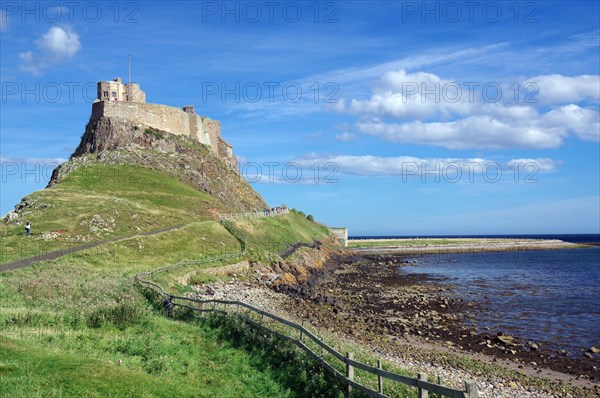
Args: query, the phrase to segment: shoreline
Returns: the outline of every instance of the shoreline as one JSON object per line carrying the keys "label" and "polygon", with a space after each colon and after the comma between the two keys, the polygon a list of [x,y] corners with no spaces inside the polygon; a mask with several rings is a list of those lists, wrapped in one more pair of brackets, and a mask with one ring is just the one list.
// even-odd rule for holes
{"label": "shoreline", "polygon": [[482,397],[519,397],[523,398],[560,397],[600,397],[600,386],[597,377],[585,376],[584,368],[576,366],[568,374],[561,370],[580,362],[560,357],[553,363],[543,345],[535,352],[524,346],[525,342],[517,339],[506,344],[493,331],[480,333],[464,327],[461,321],[476,309],[476,303],[471,303],[453,296],[451,289],[421,277],[407,278],[399,283],[397,277],[389,273],[406,261],[399,256],[389,255],[379,261],[361,261],[359,256],[343,259],[339,258],[317,270],[313,270],[308,278],[299,284],[279,285],[263,282],[277,280],[277,273],[269,267],[254,268],[246,276],[241,272],[235,272],[233,282],[194,286],[193,291],[200,297],[235,299],[244,301],[292,320],[305,322],[321,335],[339,344],[354,344],[406,369],[440,375],[450,383],[470,379],[477,380]]}

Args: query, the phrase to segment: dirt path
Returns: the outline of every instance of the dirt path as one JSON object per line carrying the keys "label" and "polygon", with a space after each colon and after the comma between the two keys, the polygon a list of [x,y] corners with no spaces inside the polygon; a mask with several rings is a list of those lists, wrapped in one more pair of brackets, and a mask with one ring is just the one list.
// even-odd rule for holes
{"label": "dirt path", "polygon": [[187,225],[177,225],[160,229],[122,237],[118,237],[96,242],[94,242],[59,250],[54,251],[35,256],[12,262],[6,263],[0,265],[0,272],[4,272],[25,267],[37,262],[56,259],[66,255],[96,247],[106,244],[143,236],[151,236],[179,229],[181,229]]}

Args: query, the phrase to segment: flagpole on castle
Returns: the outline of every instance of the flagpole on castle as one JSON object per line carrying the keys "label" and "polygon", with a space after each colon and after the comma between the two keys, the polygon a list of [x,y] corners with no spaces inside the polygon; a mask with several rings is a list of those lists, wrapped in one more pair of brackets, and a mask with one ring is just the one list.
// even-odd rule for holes
{"label": "flagpole on castle", "polygon": [[129,53],[128,58],[128,84],[130,83],[131,73],[131,56]]}

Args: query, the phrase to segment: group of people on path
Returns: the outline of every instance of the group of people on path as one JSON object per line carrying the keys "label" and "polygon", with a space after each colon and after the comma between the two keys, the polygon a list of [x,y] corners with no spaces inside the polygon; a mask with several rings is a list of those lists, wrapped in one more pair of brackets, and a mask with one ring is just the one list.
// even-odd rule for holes
{"label": "group of people on path", "polygon": [[288,208],[284,205],[282,205],[280,206],[274,207],[269,209],[269,208],[264,209],[263,211],[265,216],[269,216],[270,215],[284,213],[287,209]]}

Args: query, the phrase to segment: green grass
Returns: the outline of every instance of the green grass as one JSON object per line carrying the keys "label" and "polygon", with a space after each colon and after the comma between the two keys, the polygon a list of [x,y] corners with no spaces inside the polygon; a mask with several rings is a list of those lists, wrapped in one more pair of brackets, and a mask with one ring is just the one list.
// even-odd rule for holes
{"label": "green grass", "polygon": [[220,277],[216,275],[202,273],[199,273],[192,275],[189,280],[189,284],[192,285],[197,285],[208,284],[216,282],[221,280],[230,279],[225,277]]}
{"label": "green grass", "polygon": [[245,232],[248,239],[248,246],[249,256],[267,261],[273,259],[291,243],[302,242],[311,244],[316,240],[320,240],[329,236],[329,230],[324,226],[318,223],[307,220],[306,217],[295,212],[291,212],[285,215],[273,217],[232,221],[235,226]]}
{"label": "green grass", "polygon": [[[221,239],[232,245],[239,245],[218,223],[207,221],[161,235],[114,243],[53,261],[42,263],[0,275],[0,338],[13,344],[12,348],[2,345],[6,358],[1,360],[3,376],[0,381],[0,390],[10,392],[10,396],[108,396],[152,396],[277,397],[299,396],[294,386],[282,384],[277,368],[264,363],[265,359],[234,345],[210,327],[167,319],[155,310],[132,282],[135,273],[193,256],[212,255],[210,248],[203,254],[194,250],[194,243],[203,242],[201,237],[207,236],[212,240]],[[99,370],[96,382],[89,384],[85,377],[91,367]],[[110,390],[114,382],[126,377],[131,378],[129,384]],[[85,371],[76,371],[80,363],[85,364]],[[124,362],[122,368],[112,365],[120,360]],[[17,381],[27,377],[28,383],[23,385]],[[160,281],[166,285],[171,281]]]}
{"label": "green grass", "polygon": [[194,325],[170,321],[160,317],[150,317],[147,327],[134,328],[126,333],[117,333],[104,330],[88,333],[49,333],[40,335],[37,341],[31,338],[23,342],[12,338],[0,340],[0,389],[9,397],[72,397],[76,396],[97,397],[249,397],[294,396],[288,388],[275,381],[271,371],[257,368],[251,355],[219,339],[216,332]]}
{"label": "green grass", "polygon": [[164,138],[164,134],[161,131],[149,128],[146,128],[144,132],[145,134],[153,137],[157,139],[162,139]]}
{"label": "green grass", "polygon": [[77,396],[96,397],[116,396],[157,397],[169,397],[171,391],[177,391],[182,396],[194,396],[194,390],[185,385],[180,385],[166,381],[162,382],[143,372],[128,369],[108,362],[86,358],[77,355],[57,353],[39,347],[34,344],[21,342],[10,339],[5,339],[0,342],[0,374],[2,378],[2,385],[3,395],[13,397],[73,397]]}
{"label": "green grass", "polygon": [[[133,234],[170,225],[187,224],[184,228],[146,237],[138,236],[0,274],[0,392],[9,397],[106,397],[260,397],[337,396],[337,391],[321,373],[304,373],[299,382],[292,377],[297,373],[299,364],[281,368],[273,359],[278,349],[275,345],[257,351],[233,341],[225,325],[167,319],[133,283],[134,274],[186,260],[202,259],[225,253],[239,253],[240,243],[215,220],[214,213],[228,211],[217,200],[161,173],[134,166],[114,167],[103,166],[75,171],[54,187],[28,195],[34,205],[24,217],[33,223],[34,236],[27,241],[22,235],[21,226],[3,224],[0,228],[3,262],[75,244],[67,239],[79,235],[89,235],[92,241]],[[311,242],[327,235],[325,228],[296,214],[262,220],[241,222],[252,241],[252,252],[247,258],[270,258],[272,248],[279,249],[297,241]],[[219,266],[213,263],[186,267],[158,275],[154,279],[170,291],[182,291],[175,278],[191,269]],[[96,213],[104,219],[114,218],[113,230],[90,233],[89,222]],[[54,230],[63,231],[59,239],[46,242],[35,240],[40,233]]]}
{"label": "green grass", "polygon": [[[225,211],[224,206],[216,199],[189,186],[159,172],[135,166],[102,166],[77,169],[62,182],[50,188],[33,193],[27,197],[35,204],[33,208],[25,210],[21,220],[32,222],[32,238],[24,238],[24,225],[0,223],[0,264],[63,248],[80,245],[82,239],[92,242],[120,236],[127,236],[174,225],[187,224],[194,221],[209,219],[217,212]],[[58,238],[45,241],[38,239],[43,232],[61,232]],[[93,216],[99,216],[105,223],[99,222]]]}

